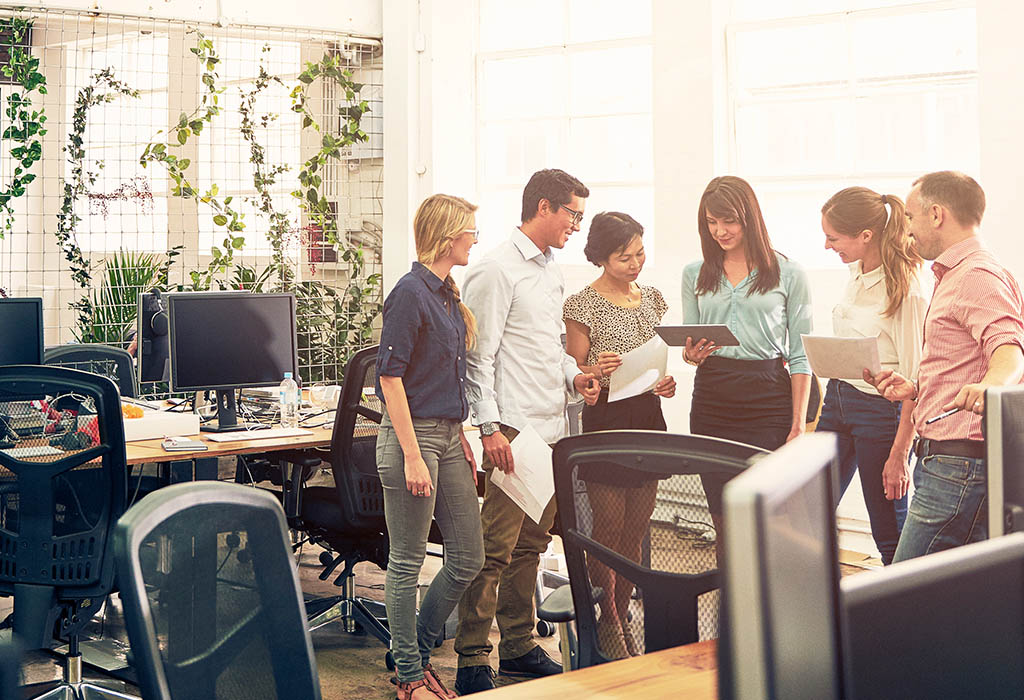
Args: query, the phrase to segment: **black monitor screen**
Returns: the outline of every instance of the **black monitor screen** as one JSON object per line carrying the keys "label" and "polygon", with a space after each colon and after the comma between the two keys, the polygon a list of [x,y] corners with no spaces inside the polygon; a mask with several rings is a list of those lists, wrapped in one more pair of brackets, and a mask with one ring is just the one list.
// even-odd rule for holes
{"label": "black monitor screen", "polygon": [[166,297],[169,320],[171,376],[172,391],[191,391],[245,387],[272,386],[280,383],[286,370],[297,376],[297,360],[295,298],[290,294],[253,294],[244,292],[170,294]]}
{"label": "black monitor screen", "polygon": [[43,339],[42,298],[6,298],[0,300],[0,355],[0,366],[18,364],[34,364],[38,365],[43,363]]}
{"label": "black monitor screen", "polygon": [[1024,533],[1017,533],[894,564],[879,571],[856,574],[841,580],[846,700],[868,700],[876,698],[899,698],[903,700],[932,700],[938,698],[984,698],[988,700],[1018,699],[1024,696]]}

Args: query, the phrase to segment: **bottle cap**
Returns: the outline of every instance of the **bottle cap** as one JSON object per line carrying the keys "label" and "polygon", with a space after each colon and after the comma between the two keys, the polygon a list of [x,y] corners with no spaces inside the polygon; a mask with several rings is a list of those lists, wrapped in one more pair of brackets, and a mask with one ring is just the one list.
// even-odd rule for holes
{"label": "bottle cap", "polygon": [[292,378],[292,372],[288,371],[289,372],[284,372],[284,377],[285,379],[289,379]]}

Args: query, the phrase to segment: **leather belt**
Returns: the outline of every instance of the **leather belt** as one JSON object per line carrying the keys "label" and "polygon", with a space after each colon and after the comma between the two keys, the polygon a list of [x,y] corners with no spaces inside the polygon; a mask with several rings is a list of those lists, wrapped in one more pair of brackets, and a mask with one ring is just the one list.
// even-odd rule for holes
{"label": "leather belt", "polygon": [[917,457],[924,457],[932,455],[942,455],[978,459],[985,459],[985,445],[983,441],[971,440],[933,440],[918,437],[915,441],[914,450]]}

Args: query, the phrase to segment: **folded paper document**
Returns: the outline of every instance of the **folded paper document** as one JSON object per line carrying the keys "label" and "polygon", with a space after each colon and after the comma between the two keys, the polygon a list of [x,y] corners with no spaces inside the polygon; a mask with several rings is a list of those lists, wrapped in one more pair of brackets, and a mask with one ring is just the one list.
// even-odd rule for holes
{"label": "folded paper document", "polygon": [[535,523],[539,524],[544,510],[554,494],[552,459],[552,451],[549,445],[543,440],[532,426],[527,425],[511,443],[514,465],[513,474],[507,474],[495,468],[491,475],[491,482],[504,491]]}

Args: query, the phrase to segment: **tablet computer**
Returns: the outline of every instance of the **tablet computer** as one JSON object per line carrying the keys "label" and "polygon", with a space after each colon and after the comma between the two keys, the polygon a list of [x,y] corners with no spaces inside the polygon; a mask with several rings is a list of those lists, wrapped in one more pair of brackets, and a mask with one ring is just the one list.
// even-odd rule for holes
{"label": "tablet computer", "polygon": [[687,337],[691,338],[694,343],[702,339],[710,340],[719,346],[738,346],[739,342],[726,325],[714,324],[691,324],[687,325],[670,326],[666,325],[656,326],[655,330],[668,346],[685,346]]}

